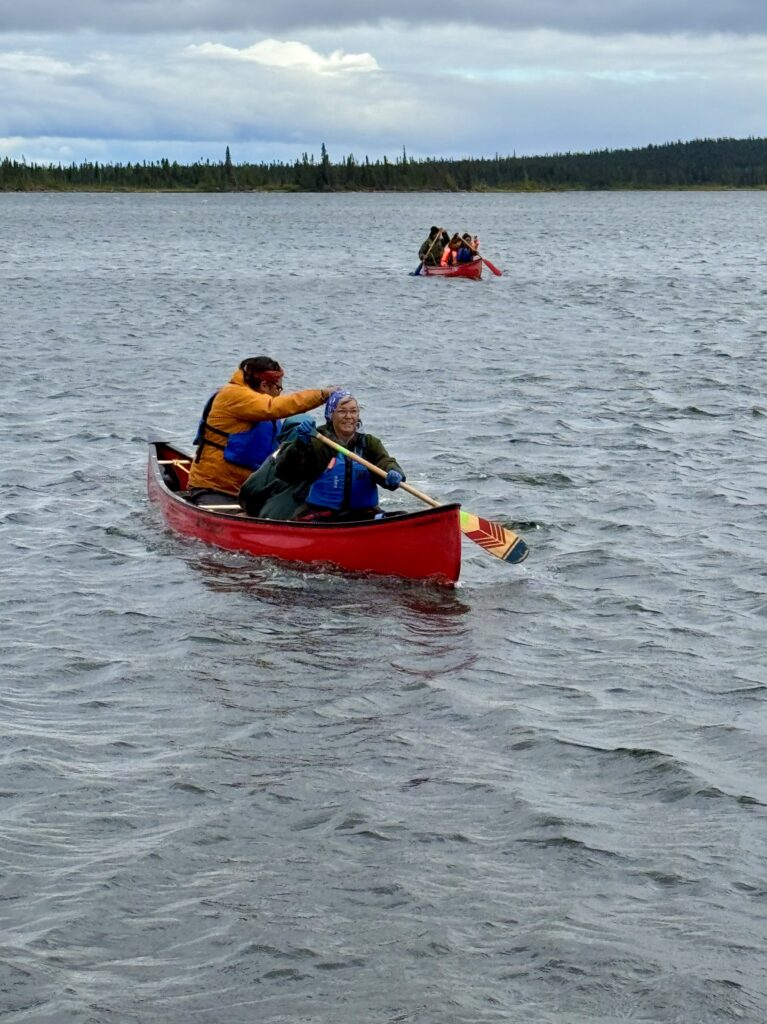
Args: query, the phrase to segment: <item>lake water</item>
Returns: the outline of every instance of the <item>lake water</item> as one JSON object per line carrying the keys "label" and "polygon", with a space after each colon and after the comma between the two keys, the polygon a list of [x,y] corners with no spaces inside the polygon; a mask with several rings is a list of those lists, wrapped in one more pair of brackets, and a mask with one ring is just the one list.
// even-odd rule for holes
{"label": "lake water", "polygon": [[[767,397],[767,193],[499,195],[0,195],[3,429],[0,608],[3,679],[0,688],[0,1018],[1,1024],[464,1024],[763,1023],[767,1017],[767,656]],[[218,551],[167,533],[145,501],[145,434],[152,429],[189,448],[203,402],[245,356],[264,353],[283,362],[287,389],[341,382],[360,398],[365,426],[383,439],[418,489],[510,525],[530,543],[530,559],[512,568],[465,541],[462,583],[456,591],[300,570]],[[473,283],[409,277],[430,224],[475,232],[502,275]],[[420,507],[399,491],[391,506]]]}

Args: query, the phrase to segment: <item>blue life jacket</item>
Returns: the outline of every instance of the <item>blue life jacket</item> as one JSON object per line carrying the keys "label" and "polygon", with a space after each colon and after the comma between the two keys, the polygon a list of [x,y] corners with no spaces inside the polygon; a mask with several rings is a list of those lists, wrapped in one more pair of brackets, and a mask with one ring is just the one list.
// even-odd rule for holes
{"label": "blue life jacket", "polygon": [[251,469],[257,469],[277,448],[277,438],[282,426],[282,420],[260,421],[248,430],[229,434],[224,451],[224,459],[232,464]]}
{"label": "blue life jacket", "polygon": [[[225,460],[232,464],[253,470],[257,469],[277,447],[277,438],[282,426],[283,420],[263,421],[257,422],[254,426],[243,431],[228,433],[212,426],[206,421],[217,393],[216,391],[206,402],[194,441],[197,446],[195,461],[199,461],[203,450],[206,445],[222,451]],[[209,439],[209,432],[221,438],[222,443]]]}
{"label": "blue life jacket", "polygon": [[[338,510],[370,509],[378,504],[378,490],[370,472],[362,466],[338,453],[331,461],[326,469],[310,488],[306,500],[309,505]],[[364,446],[364,436],[359,434],[352,449],[357,454],[361,454]]]}

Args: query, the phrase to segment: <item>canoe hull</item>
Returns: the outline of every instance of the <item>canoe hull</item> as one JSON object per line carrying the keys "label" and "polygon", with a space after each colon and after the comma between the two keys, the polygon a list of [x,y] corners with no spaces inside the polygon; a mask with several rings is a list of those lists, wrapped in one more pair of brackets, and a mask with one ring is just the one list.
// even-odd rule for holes
{"label": "canoe hull", "polygon": [[485,262],[481,258],[472,262],[449,267],[436,266],[438,267],[427,266],[423,266],[422,273],[428,276],[456,278],[464,278],[476,280],[481,279],[482,270]]}
{"label": "canoe hull", "polygon": [[[401,577],[410,580],[424,580],[443,585],[454,585],[458,580],[461,558],[460,505],[454,504],[379,520],[356,523],[297,523],[255,519],[235,512],[216,512],[199,508],[186,501],[168,485],[168,480],[181,488],[186,487],[188,456],[166,442],[151,440],[149,446],[147,485],[149,499],[157,505],[168,528],[220,548],[305,564],[323,564],[354,572]],[[166,465],[173,460],[177,465]]]}

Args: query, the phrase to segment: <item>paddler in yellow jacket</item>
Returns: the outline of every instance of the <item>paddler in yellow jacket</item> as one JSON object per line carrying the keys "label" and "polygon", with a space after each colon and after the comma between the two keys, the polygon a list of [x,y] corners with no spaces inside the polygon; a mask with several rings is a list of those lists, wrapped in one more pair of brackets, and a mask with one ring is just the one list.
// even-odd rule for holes
{"label": "paddler in yellow jacket", "polygon": [[308,411],[322,405],[337,387],[304,390],[283,395],[282,381],[284,372],[277,361],[265,356],[244,359],[227,384],[212,396],[204,408],[195,442],[197,449],[189,477],[186,496],[191,502],[215,503],[215,495],[236,496],[247,477],[277,448],[277,437],[284,417]]}

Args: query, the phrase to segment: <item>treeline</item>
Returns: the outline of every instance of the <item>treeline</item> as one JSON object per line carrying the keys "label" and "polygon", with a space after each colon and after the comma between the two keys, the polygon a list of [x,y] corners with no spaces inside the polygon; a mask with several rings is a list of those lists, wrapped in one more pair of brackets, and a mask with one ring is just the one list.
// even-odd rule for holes
{"label": "treeline", "polygon": [[165,159],[155,162],[105,164],[94,162],[67,165],[45,165],[6,158],[0,162],[0,191],[64,190],[105,191],[155,190],[216,192],[265,190],[310,192],[341,191],[530,191],[580,189],[767,188],[767,138],[721,139],[648,145],[643,148],[558,154],[535,157],[499,156],[489,159],[410,159],[405,151],[395,160],[357,160],[352,154],[334,163],[323,144],[319,160],[306,153],[292,163],[233,163],[228,146],[223,161],[182,164]]}

